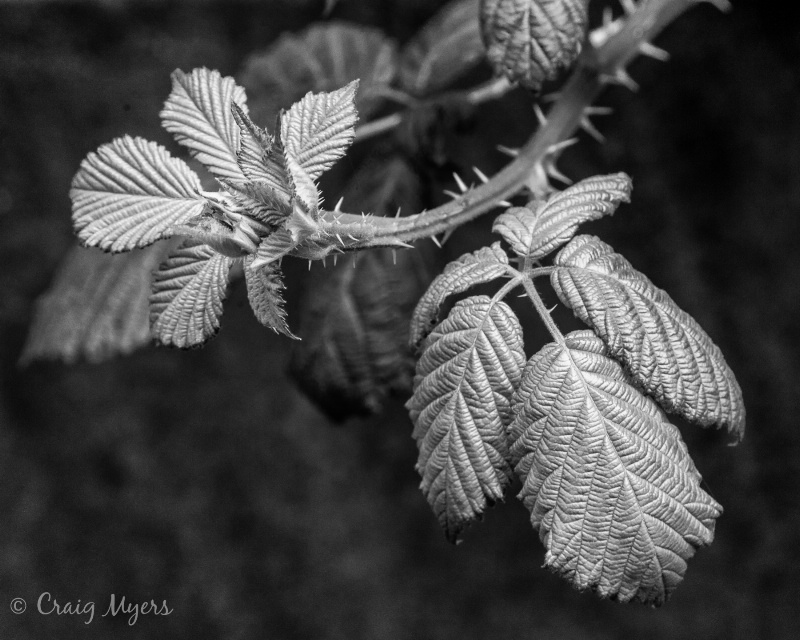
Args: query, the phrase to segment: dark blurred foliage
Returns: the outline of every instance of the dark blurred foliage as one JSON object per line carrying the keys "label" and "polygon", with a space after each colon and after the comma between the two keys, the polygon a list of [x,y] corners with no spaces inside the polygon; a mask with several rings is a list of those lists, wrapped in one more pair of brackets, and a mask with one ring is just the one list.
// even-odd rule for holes
{"label": "dark blurred foliage", "polygon": [[[16,366],[35,300],[72,242],[67,194],[70,180],[84,154],[119,134],[129,133],[172,144],[156,118],[173,69],[206,65],[234,74],[249,53],[321,16],[324,2],[116,2],[0,4],[0,510],[0,635],[4,638],[592,638],[790,638],[800,627],[800,433],[799,264],[800,246],[800,32],[796,13],[756,0],[738,2],[729,17],[704,4],[683,17],[658,40],[674,56],[668,64],[637,60],[631,71],[643,88],[638,95],[614,88],[600,101],[616,111],[598,124],[609,140],[601,147],[587,138],[565,154],[561,169],[575,178],[624,169],[634,177],[634,203],[592,227],[694,315],[721,347],[741,381],[748,409],[748,432],[742,445],[729,449],[722,434],[685,427],[683,432],[708,490],[726,507],[713,545],[697,554],[673,600],[659,611],[598,601],[542,570],[543,550],[516,500],[491,511],[457,549],[447,544],[417,487],[411,426],[398,400],[378,416],[333,427],[292,385],[284,373],[291,345],[253,320],[241,281],[234,285],[220,336],[202,350],[186,353],[150,349],[104,364]],[[494,144],[517,145],[532,124],[525,96],[478,109],[447,143],[454,165],[491,170],[501,162]],[[331,17],[380,27],[404,42],[442,3],[419,0],[339,1]],[[131,627],[124,616],[100,618],[112,593],[134,600],[166,600],[175,613],[168,617],[143,616]],[[60,602],[96,601],[97,617],[39,615],[35,599],[46,590]],[[488,219],[457,232],[444,251],[450,258],[488,239]],[[297,296],[307,265],[289,262],[287,275],[290,321],[297,322]],[[14,596],[28,600],[28,612],[14,616],[8,606]],[[531,324],[530,349],[545,336]]]}

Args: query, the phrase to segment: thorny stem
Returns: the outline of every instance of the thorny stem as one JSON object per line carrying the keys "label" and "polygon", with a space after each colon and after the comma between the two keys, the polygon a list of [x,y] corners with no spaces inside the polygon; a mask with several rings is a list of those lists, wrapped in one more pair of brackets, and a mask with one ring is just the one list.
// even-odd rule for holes
{"label": "thorny stem", "polygon": [[[401,244],[447,232],[495,208],[498,202],[514,195],[527,184],[546,179],[545,164],[560,149],[559,144],[569,139],[581,125],[585,112],[606,85],[612,83],[635,87],[625,70],[625,65],[640,53],[640,48],[654,38],[658,33],[687,9],[706,0],[643,0],[633,12],[599,28],[591,34],[573,72],[547,116],[546,124],[540,127],[520,150],[516,158],[487,182],[469,190],[451,201],[429,211],[400,218],[372,217],[371,221],[376,228],[375,237],[358,248]],[[363,215],[326,211],[322,211],[325,221],[347,224],[360,221]],[[727,0],[708,0],[723,10],[727,7]]]}

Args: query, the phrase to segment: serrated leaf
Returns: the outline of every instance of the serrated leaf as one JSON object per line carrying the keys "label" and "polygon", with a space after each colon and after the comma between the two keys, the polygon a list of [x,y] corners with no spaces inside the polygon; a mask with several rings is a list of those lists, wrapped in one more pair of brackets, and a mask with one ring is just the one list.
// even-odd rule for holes
{"label": "serrated leaf", "polygon": [[657,405],[629,384],[620,365],[609,357],[602,341],[591,330],[568,333],[564,345],[550,343],[529,360],[513,400],[514,418],[509,428],[512,460],[524,486],[519,496],[531,512],[531,519],[547,549],[545,564],[580,589],[593,588],[601,597],[628,601],[633,599],[656,605],[663,603],[684,577],[687,561],[698,547],[712,543],[715,520],[723,509],[700,488],[700,478],[676,427],[669,423]]}
{"label": "serrated leaf", "polygon": [[232,112],[240,133],[240,145],[237,155],[237,162],[247,181],[243,184],[256,183],[269,188],[274,196],[288,204],[291,198],[291,191],[281,143],[264,129],[255,125],[244,110],[234,102],[232,106]]}
{"label": "serrated leaf", "polygon": [[[408,345],[409,320],[415,304],[430,280],[423,248],[413,251],[370,250],[352,257],[340,256],[337,264],[323,269],[315,268],[313,276],[307,279],[302,299],[299,334],[303,340],[294,344],[289,370],[301,388],[334,420],[342,420],[352,415],[363,415],[379,412],[387,398],[393,392],[410,393],[414,364]],[[357,203],[360,209],[379,215],[393,213],[400,207],[413,211],[419,208],[419,179],[406,161],[396,156],[372,156],[365,161],[349,182],[344,194],[344,201]]]}
{"label": "serrated leaf", "polygon": [[355,24],[335,21],[312,25],[297,34],[284,33],[274,44],[264,51],[250,56],[246,61],[239,79],[248,90],[253,117],[258,121],[271,122],[282,109],[287,109],[309,91],[329,91],[339,88],[356,79],[360,80],[359,90],[356,96],[356,108],[362,118],[368,118],[383,103],[382,94],[391,84],[397,69],[397,46],[379,30]]}
{"label": "serrated leaf", "polygon": [[406,405],[415,426],[413,434],[419,449],[417,468],[422,478],[421,488],[450,541],[455,541],[463,528],[482,515],[487,506],[502,498],[511,477],[508,446],[505,429],[511,418],[510,399],[519,382],[525,361],[521,328],[514,312],[504,303],[480,295],[458,302],[447,317],[432,333],[417,364],[413,395]]}
{"label": "serrated leaf", "polygon": [[629,202],[632,185],[629,177],[623,173],[604,176],[597,176],[586,179],[552,196],[546,201],[529,203],[528,207],[514,207],[501,214],[494,223],[493,230],[504,238],[518,256],[532,260],[539,260],[571,239],[580,224],[613,214],[621,202]]}
{"label": "serrated leaf", "polygon": [[411,322],[410,345],[417,348],[439,320],[439,312],[447,297],[463,292],[475,285],[486,283],[507,274],[508,258],[498,241],[489,247],[485,247],[464,255],[447,265],[442,273],[435,278],[416,306]]}
{"label": "serrated leaf", "polygon": [[544,81],[554,79],[560,70],[569,66],[580,53],[587,25],[586,0],[481,0],[481,28],[488,59],[498,75],[504,75],[510,80],[530,89],[538,90]]}
{"label": "serrated leaf", "polygon": [[239,149],[239,130],[231,111],[231,105],[234,101],[244,110],[246,99],[245,90],[236,84],[232,77],[223,77],[218,71],[205,68],[198,68],[187,74],[177,68],[172,75],[172,90],[160,114],[164,128],[172,134],[178,142],[187,147],[191,153],[218,178],[237,179],[245,178],[237,162],[237,153]]}
{"label": "serrated leaf", "polygon": [[253,257],[247,257],[245,261],[244,270],[249,301],[256,317],[260,323],[272,329],[277,333],[281,333],[290,338],[299,339],[290,330],[287,323],[282,292],[284,288],[281,271],[276,265],[270,264],[257,268],[253,266]]}
{"label": "serrated leaf", "polygon": [[664,408],[698,424],[725,426],[741,440],[744,434],[745,412],[741,390],[721,351],[693,318],[679,308],[672,299],[607,244],[592,236],[583,235],[575,237],[556,257],[551,282],[559,297],[582,320],[591,326],[608,346],[610,355],[620,360],[637,385],[655,398]]}
{"label": "serrated leaf", "polygon": [[169,230],[173,225],[194,215],[203,209],[206,201],[199,196],[200,183],[195,173],[182,161],[173,157],[161,146],[142,138],[125,136],[102,146],[87,155],[72,181],[70,192],[73,225],[80,240],[87,246],[99,247],[107,251],[120,252],[143,247],[170,235]]}
{"label": "serrated leaf", "polygon": [[54,359],[72,363],[82,359],[95,363],[104,361],[116,355],[129,353],[150,342],[148,299],[150,293],[152,272],[164,258],[170,249],[170,243],[162,243],[140,250],[135,250],[123,255],[113,255],[76,246],[69,251],[59,267],[54,283],[36,302],[34,316],[20,360],[22,365],[41,359]]}
{"label": "serrated leaf", "polygon": [[150,299],[150,324],[153,337],[164,345],[185,348],[199,346],[218,333],[223,301],[227,292],[228,274],[233,260],[213,251],[209,246],[188,239],[171,253],[154,274]]}
{"label": "serrated leaf", "polygon": [[[354,102],[359,80],[354,80],[346,86],[331,92],[308,93],[285,113],[281,121],[281,140],[284,146],[285,156],[292,159],[308,174],[311,179],[315,180],[345,154],[347,149],[354,139],[354,128],[358,118]],[[289,167],[294,179],[295,172]]]}
{"label": "serrated leaf", "polygon": [[481,37],[479,18],[479,0],[457,0],[448,4],[431,19],[422,28],[404,47],[401,55],[400,80],[402,88],[416,96],[421,97],[429,95],[445,88],[469,70],[484,58],[485,50]]}

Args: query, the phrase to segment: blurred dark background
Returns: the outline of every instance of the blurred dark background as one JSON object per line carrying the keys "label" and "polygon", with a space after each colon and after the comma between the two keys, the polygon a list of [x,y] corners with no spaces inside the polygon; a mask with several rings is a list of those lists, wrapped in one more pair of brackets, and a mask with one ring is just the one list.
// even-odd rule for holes
{"label": "blurred dark background", "polygon": [[[601,146],[587,138],[565,155],[561,169],[575,178],[624,169],[634,177],[634,202],[592,227],[694,315],[721,347],[744,388],[749,430],[742,445],[727,448],[725,434],[681,426],[707,490],[726,507],[713,544],[691,560],[685,582],[661,610],[599,601],[541,569],[544,553],[523,506],[515,500],[491,511],[458,548],[448,545],[419,490],[410,422],[397,398],[378,416],[332,425],[285,376],[290,344],[254,322],[241,281],[233,286],[219,337],[202,350],[184,353],[151,348],[100,365],[37,363],[21,370],[17,365],[37,296],[46,289],[71,240],[69,180],[87,152],[125,132],[168,143],[157,116],[173,69],[207,66],[235,75],[248,54],[269,44],[280,33],[322,18],[323,2],[136,2],[111,0],[85,3],[0,2],[0,636],[4,638],[551,638],[791,638],[800,630],[800,392],[800,307],[800,19],[771,3],[739,1],[727,16],[704,4],[684,15],[657,40],[674,57],[666,64],[640,59],[630,69],[642,91],[610,90],[599,102],[616,110],[597,124],[609,140]],[[503,109],[489,104],[476,115],[477,126],[453,145],[454,157],[483,158],[488,169],[501,163],[493,145],[518,143],[506,108],[523,129],[532,126],[527,100],[511,99]],[[443,3],[420,0],[340,0],[332,17],[378,26],[403,42]],[[165,600],[174,611],[169,617],[100,617],[112,593],[134,601]],[[96,601],[96,618],[36,614],[35,599],[46,590],[62,603]],[[485,220],[459,233],[447,255],[474,248],[487,237]],[[289,308],[303,279],[300,268],[289,267]],[[26,598],[29,611],[15,616],[8,607],[14,597]]]}

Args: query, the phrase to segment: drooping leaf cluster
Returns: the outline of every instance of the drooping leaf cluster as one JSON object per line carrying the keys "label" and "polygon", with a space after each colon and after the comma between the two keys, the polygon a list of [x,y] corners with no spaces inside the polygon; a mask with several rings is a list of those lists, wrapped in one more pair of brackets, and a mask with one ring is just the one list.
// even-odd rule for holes
{"label": "drooping leaf cluster", "polygon": [[[573,236],[582,222],[613,213],[630,195],[630,179],[623,174],[590,178],[556,194],[507,211],[496,220],[495,230],[507,242],[520,268],[514,268],[498,242],[449,264],[420,300],[412,320],[411,341],[421,349],[412,397],[407,405],[415,426],[421,487],[449,539],[456,541],[464,527],[481,517],[487,507],[502,498],[514,472],[522,482],[520,498],[531,511],[531,521],[547,548],[545,564],[581,589],[591,588],[603,597],[662,604],[678,584],[695,549],[710,543],[721,507],[700,488],[700,477],[677,430],[663,411],[668,411],[703,426],[725,426],[739,440],[744,432],[744,406],[739,385],[717,346],[690,316],[610,247],[592,235]],[[525,362],[521,326],[503,298],[516,287],[523,287],[548,325],[554,340]],[[561,335],[542,303],[533,280],[548,273],[558,298],[593,329]],[[439,311],[449,297],[495,279],[508,279],[494,297],[474,296],[460,300],[440,323]],[[560,247],[551,267],[541,267],[539,261]]]}

